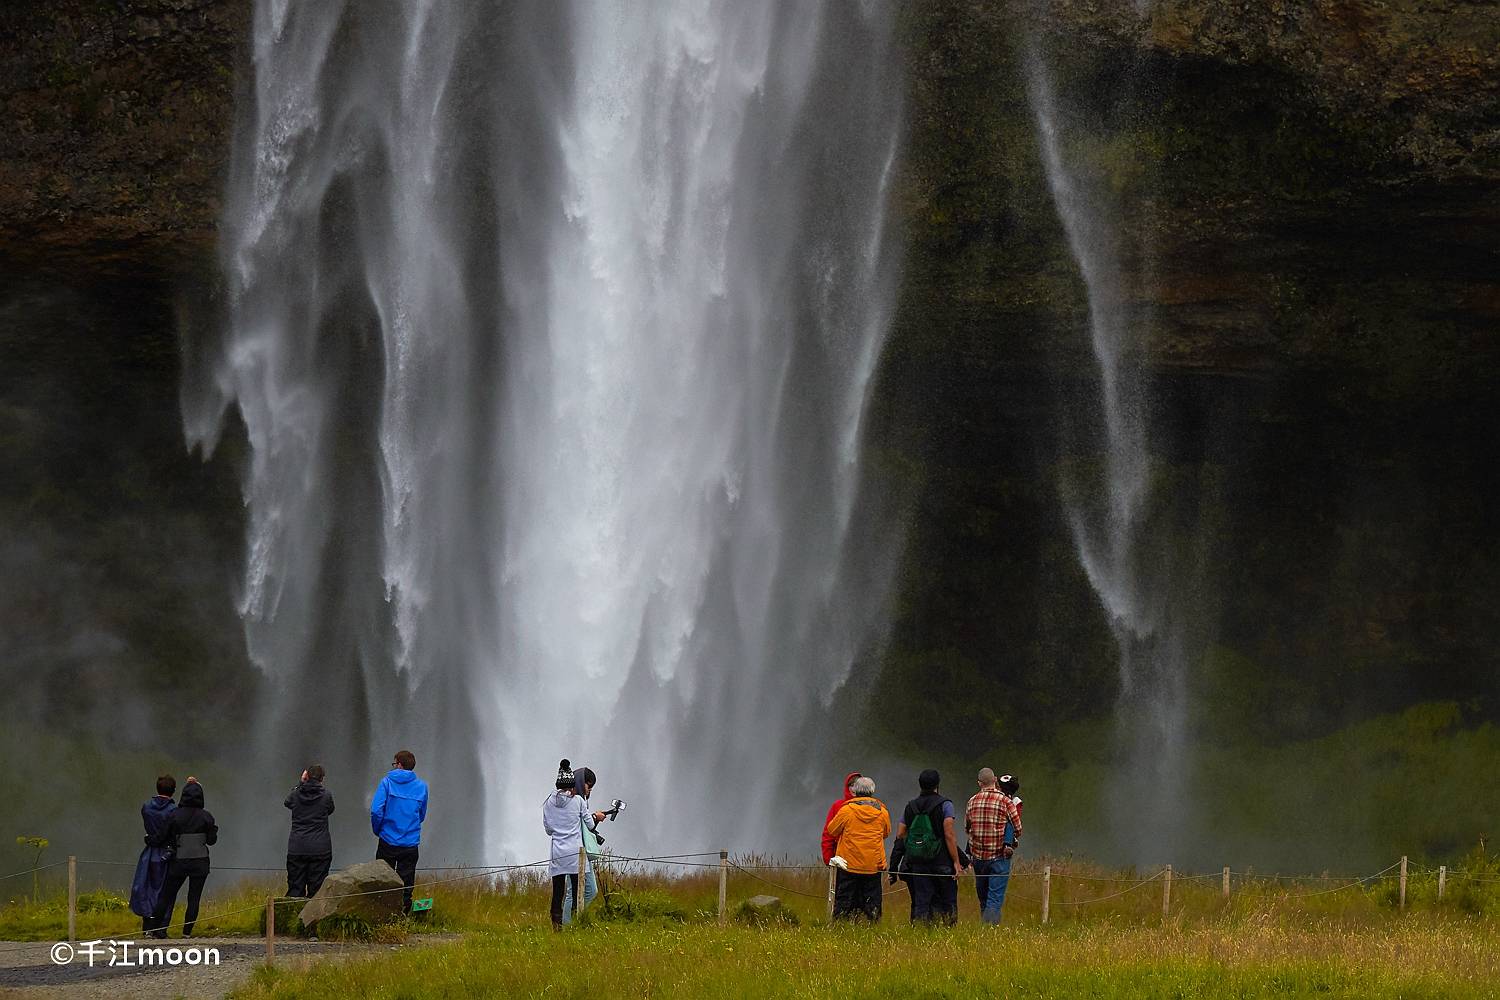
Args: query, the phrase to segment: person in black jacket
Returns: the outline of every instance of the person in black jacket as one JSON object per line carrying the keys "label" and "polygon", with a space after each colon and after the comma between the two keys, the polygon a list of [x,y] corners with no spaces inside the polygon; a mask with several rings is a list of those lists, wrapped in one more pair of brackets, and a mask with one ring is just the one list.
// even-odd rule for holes
{"label": "person in black jacket", "polygon": [[184,937],[190,937],[197,917],[203,888],[210,871],[209,846],[216,843],[218,831],[214,818],[204,807],[203,789],[195,777],[189,777],[182,790],[177,808],[158,833],[147,839],[149,844],[169,848],[172,856],[152,920],[152,936],[164,940],[178,893],[184,881],[188,882],[189,890],[183,931]]}
{"label": "person in black jacket", "polygon": [[300,782],[286,797],[284,804],[292,813],[286,860],[289,897],[310,897],[316,894],[330,871],[332,860],[332,847],[328,818],[335,809],[332,794],[322,785],[326,772],[321,765],[313,764],[303,771]]}
{"label": "person in black jacket", "polygon": [[926,768],[918,777],[920,795],[907,803],[897,828],[889,868],[892,885],[900,878],[908,883],[912,923],[938,921],[951,926],[957,919],[957,877],[968,868],[967,858],[957,845],[953,802],[939,792],[940,776],[938,771]]}

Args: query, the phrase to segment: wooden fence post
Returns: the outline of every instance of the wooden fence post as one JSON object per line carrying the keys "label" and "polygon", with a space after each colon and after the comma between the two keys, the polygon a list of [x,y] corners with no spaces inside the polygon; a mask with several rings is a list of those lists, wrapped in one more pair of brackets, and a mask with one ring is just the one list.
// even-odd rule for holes
{"label": "wooden fence post", "polygon": [[268,966],[274,965],[275,959],[275,896],[273,892],[267,897],[266,916],[266,962]]}
{"label": "wooden fence post", "polygon": [[832,919],[835,905],[836,878],[837,868],[830,864],[829,867],[829,874],[827,900],[827,915],[830,920]]}
{"label": "wooden fence post", "polygon": [[585,846],[580,846],[578,856],[578,872],[573,904],[573,917],[575,921],[581,916],[583,908],[585,882],[588,865],[587,854]]}
{"label": "wooden fence post", "polygon": [[1050,904],[1050,865],[1044,867],[1042,885],[1041,910],[1041,923],[1045,925],[1049,922]]}
{"label": "wooden fence post", "polygon": [[720,862],[719,871],[718,900],[718,920],[721,926],[727,922],[727,889],[728,855],[727,850],[720,850],[719,855]]}
{"label": "wooden fence post", "polygon": [[1402,856],[1400,862],[1399,889],[1399,909],[1404,911],[1407,895],[1407,875],[1408,861],[1407,856]]}
{"label": "wooden fence post", "polygon": [[1165,866],[1164,875],[1164,883],[1162,909],[1163,920],[1169,917],[1171,893],[1172,873],[1172,866],[1169,864]]}
{"label": "wooden fence post", "polygon": [[68,872],[68,938],[69,942],[77,940],[76,925],[77,901],[76,856],[70,855],[67,860]]}
{"label": "wooden fence post", "polygon": [[1441,865],[1439,869],[1439,873],[1437,891],[1437,897],[1440,902],[1443,898],[1445,893],[1446,875],[1446,865]]}
{"label": "wooden fence post", "polygon": [[1224,866],[1222,873],[1222,893],[1223,897],[1226,901],[1230,898],[1231,886],[1231,870],[1229,866]]}

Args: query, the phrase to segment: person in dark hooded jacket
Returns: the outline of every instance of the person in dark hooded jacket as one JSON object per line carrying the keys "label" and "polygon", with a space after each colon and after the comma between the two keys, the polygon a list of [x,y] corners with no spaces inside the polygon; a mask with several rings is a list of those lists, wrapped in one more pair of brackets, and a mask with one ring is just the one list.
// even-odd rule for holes
{"label": "person in dark hooded jacket", "polygon": [[288,897],[310,897],[316,894],[330,871],[332,860],[332,846],[328,818],[334,810],[333,797],[323,784],[326,773],[321,765],[313,764],[303,771],[300,783],[286,797],[284,804],[291,812],[291,825],[287,850]]}
{"label": "person in dark hooded jacket", "polygon": [[150,931],[158,898],[165,881],[170,858],[166,847],[151,846],[150,838],[164,827],[176,807],[173,797],[176,787],[175,777],[165,773],[156,779],[156,794],[146,801],[141,808],[146,844],[141,851],[132,884],[129,904],[131,911],[142,917],[144,931]]}
{"label": "person in dark hooded jacket", "polygon": [[203,790],[196,778],[189,777],[181,792],[179,805],[158,833],[147,839],[152,846],[169,848],[171,855],[166,876],[151,923],[151,936],[165,939],[178,892],[186,881],[189,887],[183,935],[190,938],[197,917],[203,888],[210,871],[209,846],[216,843],[218,831],[214,818],[206,809]]}

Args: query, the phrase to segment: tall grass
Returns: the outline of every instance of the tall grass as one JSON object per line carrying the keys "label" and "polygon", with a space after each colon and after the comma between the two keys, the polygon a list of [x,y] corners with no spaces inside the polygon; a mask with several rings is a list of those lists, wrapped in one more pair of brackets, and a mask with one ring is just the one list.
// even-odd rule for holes
{"label": "tall grass", "polygon": [[595,924],[556,935],[534,923],[513,933],[471,935],[453,944],[411,949],[305,971],[263,971],[237,995],[240,1000],[508,996],[589,997],[988,997],[1049,996],[1240,998],[1259,995],[1339,997],[1484,997],[1500,975],[1492,928],[1437,922],[1425,917],[1353,933],[1335,927],[1286,930],[1249,921],[1217,921],[1187,930],[1096,921],[1046,929],[1035,923],[990,928],[968,922],[953,929],[913,928],[894,922],[877,927],[722,928],[713,923]]}

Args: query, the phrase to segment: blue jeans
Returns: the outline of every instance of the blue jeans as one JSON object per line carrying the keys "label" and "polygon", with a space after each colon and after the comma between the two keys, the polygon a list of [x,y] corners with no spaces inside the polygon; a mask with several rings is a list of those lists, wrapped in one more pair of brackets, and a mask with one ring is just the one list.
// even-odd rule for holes
{"label": "blue jeans", "polygon": [[[582,891],[583,901],[580,912],[588,906],[598,893],[597,884],[592,862],[586,870],[584,878]],[[565,894],[563,905],[562,921],[564,925],[571,923],[573,912],[572,892]]]}
{"label": "blue jeans", "polygon": [[992,924],[998,924],[1001,920],[1002,911],[1011,871],[1012,859],[997,859],[986,860],[974,859],[975,883],[983,921]]}

